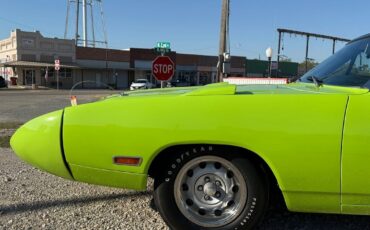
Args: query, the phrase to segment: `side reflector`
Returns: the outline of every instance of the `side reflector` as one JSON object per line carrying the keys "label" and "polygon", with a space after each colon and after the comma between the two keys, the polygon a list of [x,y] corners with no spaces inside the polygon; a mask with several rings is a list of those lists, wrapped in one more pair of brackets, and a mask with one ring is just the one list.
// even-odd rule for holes
{"label": "side reflector", "polygon": [[141,162],[142,162],[142,158],[138,157],[130,157],[118,156],[113,158],[114,164],[122,165],[135,166],[140,166]]}

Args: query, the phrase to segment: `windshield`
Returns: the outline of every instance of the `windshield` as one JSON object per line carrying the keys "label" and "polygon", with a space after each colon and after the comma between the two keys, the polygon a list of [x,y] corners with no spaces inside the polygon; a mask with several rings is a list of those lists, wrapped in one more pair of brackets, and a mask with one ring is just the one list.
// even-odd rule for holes
{"label": "windshield", "polygon": [[313,69],[308,72],[299,79],[299,81],[312,83],[315,79],[320,83],[331,85],[355,87],[363,87],[370,88],[370,46],[369,48],[370,38],[365,38],[348,44],[342,49]]}
{"label": "windshield", "polygon": [[144,79],[140,79],[135,82],[136,83],[146,83],[148,81]]}

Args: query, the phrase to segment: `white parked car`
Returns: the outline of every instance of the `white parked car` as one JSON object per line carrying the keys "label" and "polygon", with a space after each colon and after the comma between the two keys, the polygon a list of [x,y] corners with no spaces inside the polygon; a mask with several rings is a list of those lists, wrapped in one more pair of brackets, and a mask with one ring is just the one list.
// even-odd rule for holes
{"label": "white parked car", "polygon": [[153,87],[153,84],[146,79],[137,79],[136,81],[132,82],[131,87],[130,85],[130,90],[145,89],[149,89]]}

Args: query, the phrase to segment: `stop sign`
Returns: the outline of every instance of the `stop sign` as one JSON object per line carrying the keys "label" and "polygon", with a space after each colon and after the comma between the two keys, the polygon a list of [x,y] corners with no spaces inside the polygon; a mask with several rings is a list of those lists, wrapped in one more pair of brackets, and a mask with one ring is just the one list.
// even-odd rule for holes
{"label": "stop sign", "polygon": [[160,81],[169,81],[172,77],[174,75],[175,69],[175,65],[173,61],[167,56],[158,56],[152,63],[152,73],[157,80]]}

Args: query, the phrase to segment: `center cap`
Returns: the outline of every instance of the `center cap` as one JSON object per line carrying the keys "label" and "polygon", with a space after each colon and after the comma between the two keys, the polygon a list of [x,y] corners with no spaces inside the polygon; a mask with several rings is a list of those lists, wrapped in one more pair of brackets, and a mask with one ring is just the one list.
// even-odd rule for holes
{"label": "center cap", "polygon": [[214,196],[217,190],[217,186],[213,183],[209,182],[205,184],[204,187],[204,193],[209,196]]}

